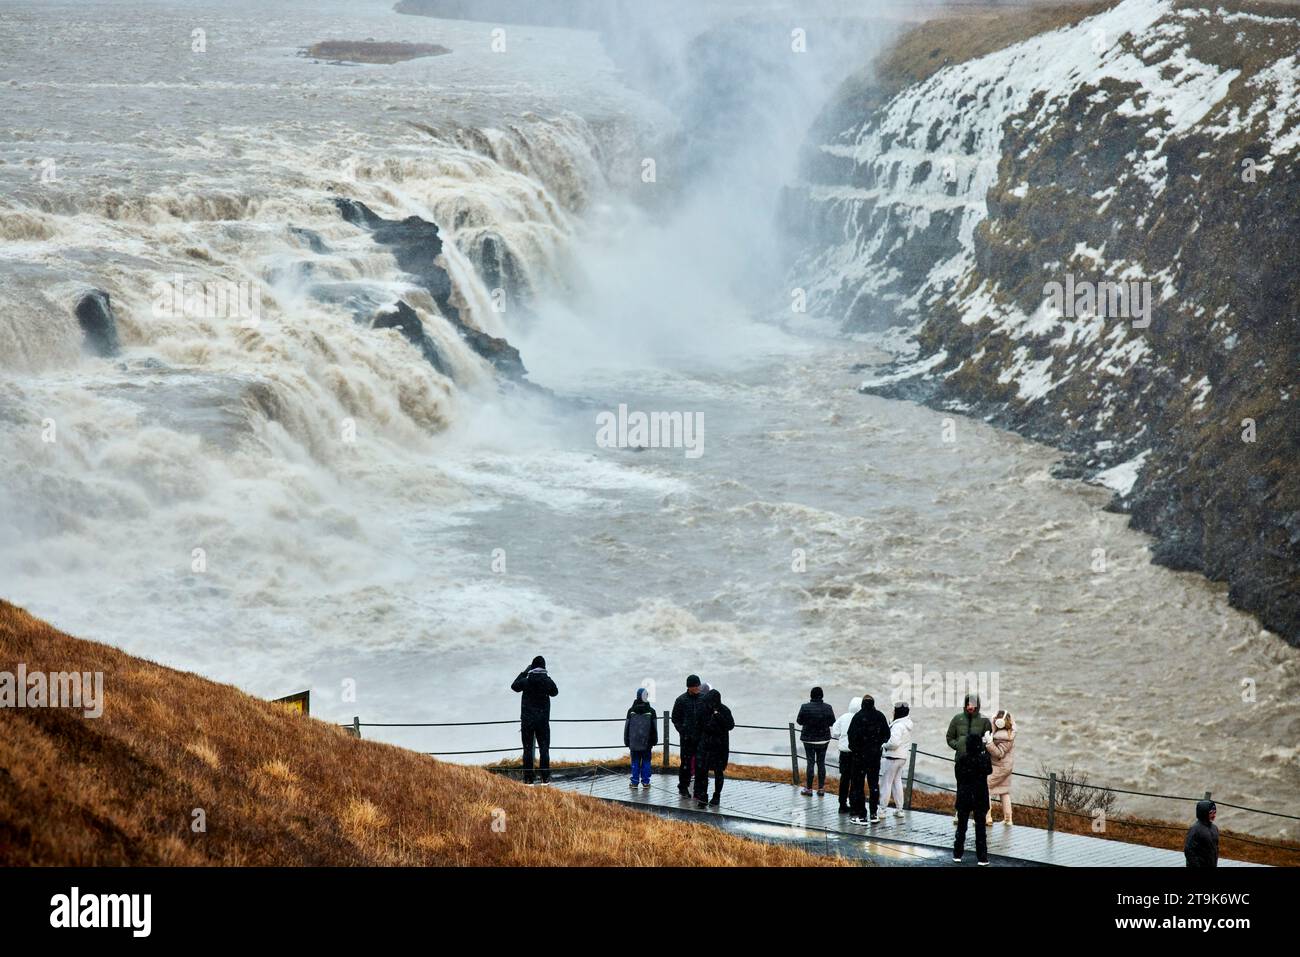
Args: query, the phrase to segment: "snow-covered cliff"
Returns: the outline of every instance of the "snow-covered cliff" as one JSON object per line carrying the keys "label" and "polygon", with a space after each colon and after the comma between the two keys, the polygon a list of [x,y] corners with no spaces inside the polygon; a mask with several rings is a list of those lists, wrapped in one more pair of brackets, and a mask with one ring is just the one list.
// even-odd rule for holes
{"label": "snow-covered cliff", "polygon": [[[1300,7],[1125,0],[970,60],[936,40],[933,72],[900,90],[882,92],[864,113],[858,94],[831,105],[818,127],[828,130],[806,164],[806,183],[787,198],[812,244],[793,281],[808,288],[814,308],[844,316],[850,329],[907,328],[910,345],[894,367],[867,380],[863,387],[985,417],[1068,450],[1062,471],[1104,482],[1117,492],[1114,508],[1131,512],[1133,523],[1156,536],[1155,560],[1230,583],[1232,600],[1294,643],[1300,635],[1300,270]],[[987,21],[971,21],[969,31],[989,30]]]}

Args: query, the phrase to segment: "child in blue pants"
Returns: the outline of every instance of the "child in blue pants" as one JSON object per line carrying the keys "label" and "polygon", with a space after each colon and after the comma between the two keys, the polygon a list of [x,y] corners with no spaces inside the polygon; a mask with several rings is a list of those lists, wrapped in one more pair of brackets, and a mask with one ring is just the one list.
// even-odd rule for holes
{"label": "child in blue pants", "polygon": [[629,748],[631,757],[631,787],[636,787],[639,781],[641,788],[650,788],[652,750],[658,743],[657,725],[654,710],[648,700],[648,691],[639,687],[633,704],[627,712],[624,731],[624,744]]}

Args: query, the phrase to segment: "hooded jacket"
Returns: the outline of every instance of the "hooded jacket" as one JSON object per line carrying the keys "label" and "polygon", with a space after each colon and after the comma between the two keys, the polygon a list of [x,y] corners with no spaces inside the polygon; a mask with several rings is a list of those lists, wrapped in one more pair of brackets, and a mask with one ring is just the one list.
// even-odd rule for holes
{"label": "hooded jacket", "polygon": [[861,709],[861,697],[855,697],[851,700],[848,710],[840,715],[835,721],[830,730],[830,737],[835,740],[841,753],[850,751],[847,735],[848,728],[854,716]]}
{"label": "hooded jacket", "polygon": [[700,734],[700,721],[703,716],[705,691],[693,695],[687,690],[676,698],[671,713],[671,722],[683,742],[697,742]]}
{"label": "hooded jacket", "polygon": [[832,708],[822,698],[815,698],[801,705],[796,721],[801,727],[800,741],[815,744],[827,744],[831,740],[830,729],[836,718]]}
{"label": "hooded jacket", "polygon": [[730,709],[722,703],[720,693],[715,689],[700,696],[703,705],[700,720],[700,734],[697,752],[698,756],[708,761],[710,766],[717,765],[725,768],[729,760],[729,732],[734,729],[735,723]]}
{"label": "hooded jacket", "polygon": [[889,724],[883,713],[876,709],[873,700],[864,700],[860,709],[851,720],[847,733],[850,749],[854,754],[855,763],[860,760],[866,766],[879,765],[882,746],[889,740],[890,734]]}
{"label": "hooded jacket", "polygon": [[910,756],[910,752],[913,736],[913,724],[909,714],[892,720],[889,725],[890,735],[883,749],[883,756],[892,759],[902,759]]}
{"label": "hooded jacket", "polygon": [[1197,820],[1188,831],[1184,847],[1185,858],[1187,867],[1217,867],[1219,843],[1219,830],[1209,817],[1210,812],[1217,807],[1213,801],[1203,800],[1197,803],[1196,810]]}
{"label": "hooded jacket", "polygon": [[543,661],[539,655],[530,669],[520,673],[511,686],[512,691],[522,693],[521,704],[521,722],[525,724],[535,724],[549,722],[550,706],[550,698],[558,695],[558,688],[547,672]]}
{"label": "hooded jacket", "polygon": [[990,796],[998,796],[1010,793],[1014,761],[1013,751],[1014,751],[1015,730],[1000,729],[994,731],[992,739],[987,746],[992,764],[992,772],[989,777],[988,783]]}
{"label": "hooded jacket", "polygon": [[966,701],[975,703],[976,709],[973,715],[966,714],[965,708],[951,719],[946,736],[947,745],[955,751],[955,757],[961,757],[965,752],[967,737],[971,734],[977,734],[982,738],[987,734],[991,735],[993,729],[991,721],[979,712],[979,695],[967,694]]}
{"label": "hooded jacket", "polygon": [[649,751],[658,744],[658,729],[654,708],[638,696],[627,712],[624,731],[624,744],[632,751]]}

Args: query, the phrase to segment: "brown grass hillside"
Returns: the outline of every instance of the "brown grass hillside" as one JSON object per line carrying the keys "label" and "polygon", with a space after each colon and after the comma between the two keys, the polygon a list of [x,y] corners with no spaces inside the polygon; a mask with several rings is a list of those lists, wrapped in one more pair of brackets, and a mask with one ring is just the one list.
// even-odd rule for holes
{"label": "brown grass hillside", "polygon": [[845,81],[840,91],[832,100],[838,110],[864,117],[902,89],[925,79],[945,66],[971,60],[1022,41],[1043,32],[1074,24],[1114,5],[1119,0],[1084,0],[1028,7],[1020,5],[1008,7],[968,5],[934,9],[933,15],[916,25],[907,27],[873,60]]}
{"label": "brown grass hillside", "polygon": [[[525,787],[483,770],[440,763],[410,751],[351,737],[333,725],[299,715],[225,686],[65,634],[0,600],[0,670],[13,673],[22,661],[30,672],[103,671],[103,717],[88,719],[79,711],[46,708],[0,709],[0,865],[805,865],[837,862],[728,835],[708,826],[675,822],[559,792]],[[196,807],[206,812],[206,834],[190,828]],[[493,830],[494,817],[505,823],[504,831]]]}
{"label": "brown grass hillside", "polygon": [[[944,66],[972,60],[1023,41],[1044,32],[1070,26],[1112,7],[1120,0],[1065,0],[1061,2],[994,4],[964,3],[930,10],[918,9],[913,15],[926,17],[918,24],[906,28],[865,68],[847,80],[834,101],[841,107],[850,106],[859,116],[869,113],[904,88],[923,81]],[[1294,16],[1300,0],[1222,0],[1213,7],[1265,16]],[[1179,0],[1178,7],[1205,7],[1203,0]]]}

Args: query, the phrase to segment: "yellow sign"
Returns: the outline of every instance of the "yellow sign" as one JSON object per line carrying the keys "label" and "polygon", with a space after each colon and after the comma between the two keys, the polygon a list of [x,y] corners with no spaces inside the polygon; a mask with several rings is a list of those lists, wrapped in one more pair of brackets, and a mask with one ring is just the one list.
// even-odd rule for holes
{"label": "yellow sign", "polygon": [[291,710],[301,713],[305,715],[309,715],[309,701],[310,691],[309,690],[277,699],[273,699],[273,703],[278,703],[283,705]]}

